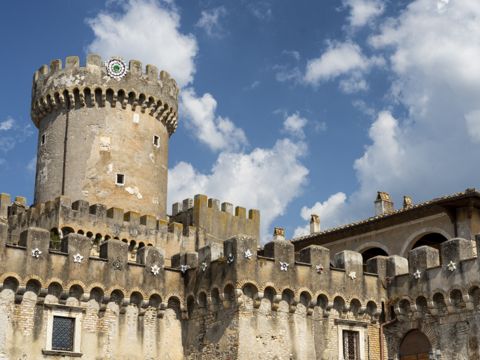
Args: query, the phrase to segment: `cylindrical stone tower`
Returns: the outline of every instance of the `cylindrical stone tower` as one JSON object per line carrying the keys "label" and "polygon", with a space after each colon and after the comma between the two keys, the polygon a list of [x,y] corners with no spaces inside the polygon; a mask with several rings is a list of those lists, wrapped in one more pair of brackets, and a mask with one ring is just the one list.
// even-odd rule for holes
{"label": "cylindrical stone tower", "polygon": [[168,176],[168,140],[177,127],[177,108],[178,88],[175,81],[165,72],[159,72],[155,66],[147,65],[145,73],[139,61],[131,60],[128,67],[121,59],[114,58],[104,63],[98,55],[88,55],[85,68],[80,66],[79,57],[67,57],[64,69],[61,60],[52,61],[49,68],[46,64],[34,74],[32,97],[32,119],[39,130],[35,192],[35,203],[43,203],[61,195],[67,196],[73,200],[85,200],[93,204],[97,203],[164,218],[166,214],[167,180]]}

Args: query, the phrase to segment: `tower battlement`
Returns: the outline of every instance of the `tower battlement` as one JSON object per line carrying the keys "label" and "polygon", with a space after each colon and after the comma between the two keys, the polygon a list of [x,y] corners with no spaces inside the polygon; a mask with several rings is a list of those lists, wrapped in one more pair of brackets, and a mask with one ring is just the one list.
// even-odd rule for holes
{"label": "tower battlement", "polygon": [[133,111],[139,106],[142,113],[147,112],[159,120],[165,123],[171,136],[177,126],[177,102],[179,89],[174,79],[165,71],[158,71],[157,67],[149,64],[144,70],[140,61],[131,59],[124,77],[118,79],[109,75],[108,70],[101,58],[97,55],[88,54],[85,66],[80,66],[79,56],[71,56],[66,58],[64,68],[60,59],[54,60],[49,65],[43,65],[35,72],[33,81],[31,114],[35,125],[39,127],[39,121],[48,113],[54,110],[69,107],[102,107],[108,104],[113,107],[120,105],[124,110],[128,104]]}

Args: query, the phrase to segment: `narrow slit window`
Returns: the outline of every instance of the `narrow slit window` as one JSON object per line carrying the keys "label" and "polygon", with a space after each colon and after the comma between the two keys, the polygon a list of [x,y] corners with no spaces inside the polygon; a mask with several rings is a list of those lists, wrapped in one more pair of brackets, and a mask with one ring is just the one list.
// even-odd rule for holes
{"label": "narrow slit window", "polygon": [[74,349],[75,318],[59,316],[54,316],[53,319],[52,344],[52,350],[65,351],[73,351]]}
{"label": "narrow slit window", "polygon": [[160,140],[159,136],[155,135],[153,137],[153,145],[158,148],[160,147]]}
{"label": "narrow slit window", "polygon": [[124,185],[125,183],[125,175],[123,174],[118,173],[117,175],[116,173],[116,185]]}
{"label": "narrow slit window", "polygon": [[40,142],[42,146],[45,145],[46,141],[46,134],[42,134],[41,137],[41,138]]}

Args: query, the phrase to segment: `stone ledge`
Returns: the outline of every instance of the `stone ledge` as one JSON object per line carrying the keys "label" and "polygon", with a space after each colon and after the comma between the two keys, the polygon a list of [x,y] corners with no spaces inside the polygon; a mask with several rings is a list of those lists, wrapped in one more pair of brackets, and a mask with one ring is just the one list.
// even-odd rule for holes
{"label": "stone ledge", "polygon": [[43,355],[58,356],[80,357],[84,356],[83,355],[82,353],[68,351],[56,350],[47,350],[43,349],[42,352]]}

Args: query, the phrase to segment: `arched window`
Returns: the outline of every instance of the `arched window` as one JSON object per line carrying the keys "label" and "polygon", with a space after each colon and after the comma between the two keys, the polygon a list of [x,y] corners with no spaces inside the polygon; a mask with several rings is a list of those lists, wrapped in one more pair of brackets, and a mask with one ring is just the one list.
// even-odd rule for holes
{"label": "arched window", "polygon": [[426,234],[421,237],[413,244],[412,249],[422,246],[429,246],[434,248],[440,250],[440,244],[448,240],[447,239],[447,238],[442,235],[438,233],[429,233],[427,234]]}
{"label": "arched window", "polygon": [[374,248],[370,248],[362,252],[363,263],[365,264],[367,261],[368,260],[376,256],[389,256],[387,252],[382,249],[378,247],[372,247]]}
{"label": "arched window", "polygon": [[415,329],[408,332],[404,337],[400,345],[399,353],[400,357],[400,360],[418,360],[429,359],[429,354],[431,350],[431,345],[429,340],[425,334],[423,334],[420,330]]}

